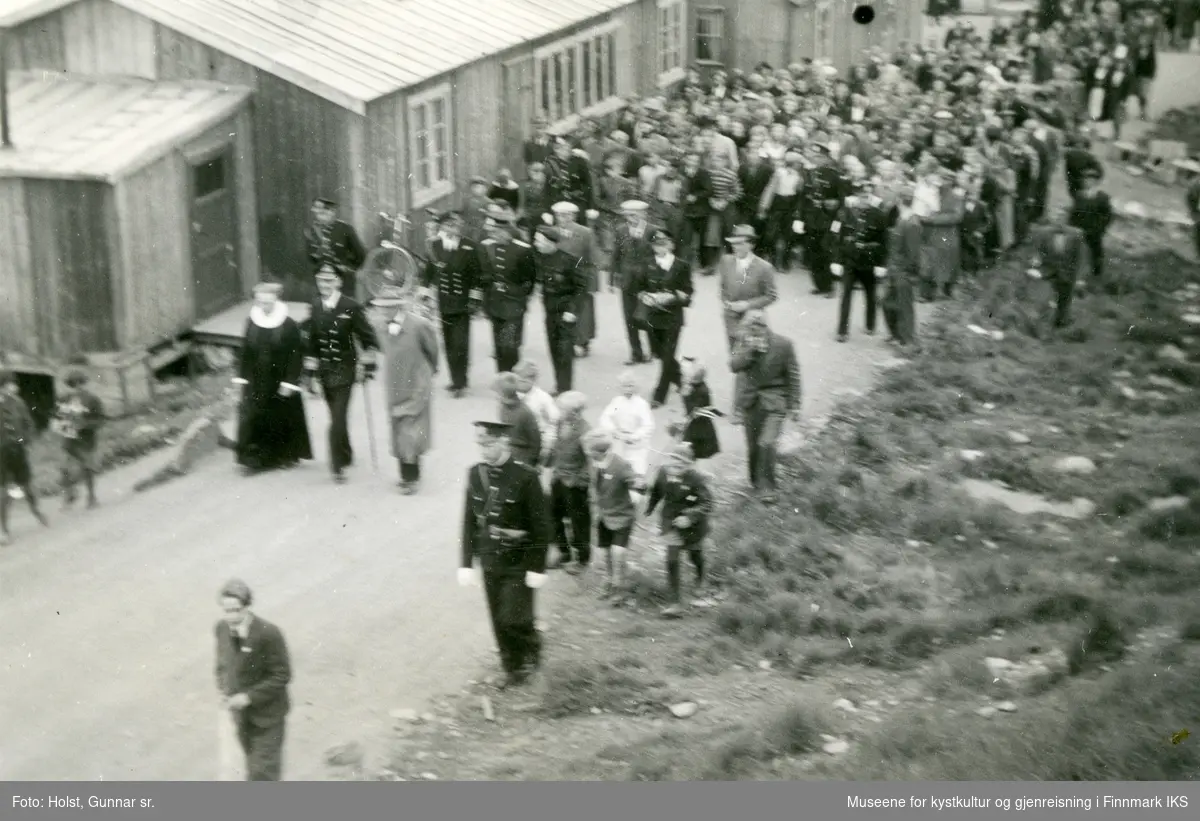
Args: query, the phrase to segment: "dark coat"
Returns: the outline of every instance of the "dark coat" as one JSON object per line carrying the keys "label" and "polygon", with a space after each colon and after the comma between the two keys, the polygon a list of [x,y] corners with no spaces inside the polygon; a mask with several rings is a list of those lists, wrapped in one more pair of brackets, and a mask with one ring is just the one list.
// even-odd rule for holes
{"label": "dark coat", "polygon": [[364,263],[368,253],[353,227],[338,219],[329,228],[327,239],[323,239],[316,226],[310,225],[304,233],[311,270],[314,275],[325,263],[331,263],[343,277],[343,289],[347,294],[356,295],[356,273]]}
{"label": "dark coat", "polygon": [[[540,477],[536,469],[519,463],[510,458],[503,464],[496,468],[481,462],[469,469],[462,527],[461,550],[461,567],[470,568],[478,558],[484,571],[519,573],[545,573],[547,549],[553,537]],[[522,538],[493,538],[489,532],[492,527],[525,532]]]}
{"label": "dark coat", "polygon": [[1106,232],[1114,217],[1111,199],[1108,194],[1102,191],[1095,191],[1089,195],[1080,194],[1075,199],[1071,208],[1069,218],[1069,224],[1082,230],[1086,237],[1101,237]]}
{"label": "dark coat", "polygon": [[444,317],[470,314],[470,303],[473,293],[479,288],[480,272],[480,261],[478,247],[475,243],[464,237],[460,237],[457,248],[447,252],[440,237],[430,244],[430,257],[423,272],[422,285],[428,288],[435,288],[437,292],[439,313]]}
{"label": "dark coat", "polygon": [[533,250],[529,244],[517,239],[500,243],[488,238],[480,244],[480,274],[478,289],[482,292],[484,309],[490,318],[501,320],[515,320],[524,316],[530,296],[536,284],[536,271]]}
{"label": "dark coat", "polygon": [[752,349],[740,342],[732,355],[731,369],[734,373],[745,374],[745,388],[739,392],[737,399],[741,411],[759,410],[774,414],[782,414],[800,409],[802,389],[800,369],[793,343],[788,339],[770,331],[768,347],[765,353]]}
{"label": "dark coat", "polygon": [[288,687],[293,677],[287,644],[279,628],[256,615],[251,619],[247,639],[243,642],[239,640],[225,621],[218,622],[215,628],[216,650],[215,676],[219,691],[227,696],[243,693],[249,697],[251,704],[242,711],[243,718],[255,727],[264,728],[282,723],[290,710]]}
{"label": "dark coat", "polygon": [[519,223],[527,230],[531,230],[542,221],[542,215],[550,212],[550,208],[554,204],[551,200],[552,193],[547,182],[537,187],[531,180],[521,183],[520,192]]}
{"label": "dark coat", "polygon": [[[713,498],[705,478],[693,468],[688,468],[675,481],[669,478],[665,470],[659,471],[649,491],[646,510],[649,517],[661,503],[660,524],[662,531],[678,533],[687,545],[698,544],[708,534],[709,520],[713,507]],[[674,525],[674,519],[679,516],[687,516],[691,522],[687,528],[679,528]]]}
{"label": "dark coat", "polygon": [[500,404],[499,421],[511,425],[510,444],[513,460],[529,466],[537,466],[541,460],[542,448],[542,435],[537,416],[529,407],[522,402],[510,405]]}
{"label": "dark coat", "polygon": [[656,262],[640,272],[627,290],[638,295],[645,293],[667,293],[670,298],[669,304],[662,306],[647,306],[647,326],[654,329],[682,328],[684,321],[684,309],[691,304],[694,289],[691,266],[677,256],[673,261],[669,271],[664,271]]}
{"label": "dark coat", "polygon": [[611,261],[612,271],[617,285],[623,289],[630,287],[647,268],[654,265],[654,253],[650,239],[656,229],[654,225],[647,223],[641,235],[637,237],[632,236],[628,226],[622,226],[616,233]]}
{"label": "dark coat", "polygon": [[682,396],[685,412],[687,416],[681,436],[682,441],[689,443],[692,447],[693,454],[696,459],[708,459],[720,452],[719,441],[714,421],[719,412],[712,405],[711,393],[706,383],[692,383],[688,392]]}
{"label": "dark coat", "polygon": [[565,313],[576,313],[579,298],[588,291],[588,281],[587,270],[579,258],[561,250],[557,250],[547,254],[537,253],[535,257],[538,283],[541,287],[543,302],[547,318]]}
{"label": "dark coat", "polygon": [[563,201],[573,203],[583,212],[595,207],[595,193],[591,169],[586,159],[573,154],[565,161],[553,156],[546,161],[547,180],[551,197],[551,205]]}
{"label": "dark coat", "polygon": [[[268,467],[293,461],[313,458],[302,398],[299,392],[303,370],[303,343],[299,325],[289,317],[278,328],[263,328],[248,319],[243,343],[239,356],[239,379],[245,381],[239,413],[237,448],[238,463],[252,467]],[[278,395],[282,384],[292,385],[297,391],[286,397]]]}
{"label": "dark coat", "polygon": [[682,191],[682,212],[685,219],[690,220],[696,220],[707,219],[711,209],[711,200],[713,193],[713,181],[707,169],[699,168],[694,175],[689,176],[685,173],[680,173],[683,184]]}
{"label": "dark coat", "polygon": [[1055,239],[1058,235],[1058,231],[1046,231],[1039,234],[1034,242],[1034,250],[1039,267],[1044,279],[1057,287],[1074,287],[1085,254],[1084,233],[1076,227],[1068,227],[1062,232],[1065,236],[1064,248],[1061,252],[1055,247]]}
{"label": "dark coat", "polygon": [[354,383],[357,376],[358,354],[356,344],[367,350],[379,351],[379,344],[375,332],[367,318],[364,307],[342,293],[333,311],[327,309],[320,298],[314,300],[308,326],[308,356],[317,361],[316,375],[325,387],[343,387]]}
{"label": "dark coat", "polygon": [[891,226],[891,214],[881,207],[869,204],[861,207],[844,206],[836,215],[835,222],[840,223],[838,232],[830,234],[830,245],[831,259],[849,269],[862,269],[886,266],[886,261],[889,230]]}

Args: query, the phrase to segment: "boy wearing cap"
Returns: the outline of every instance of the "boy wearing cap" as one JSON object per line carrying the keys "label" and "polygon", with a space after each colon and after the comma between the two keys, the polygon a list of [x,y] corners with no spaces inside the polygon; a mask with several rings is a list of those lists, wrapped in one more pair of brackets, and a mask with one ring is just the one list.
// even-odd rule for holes
{"label": "boy wearing cap", "polygon": [[523,685],[540,666],[542,643],[535,622],[535,590],[545,584],[547,551],[552,538],[545,498],[537,471],[512,459],[509,424],[477,421],[476,428],[483,461],[469,468],[462,528],[459,585],[471,586],[482,576],[489,613],[505,677],[502,687]]}
{"label": "boy wearing cap", "polygon": [[244,341],[239,354],[238,375],[232,382],[241,388],[236,453],[237,463],[249,472],[293,466],[298,461],[313,458],[300,387],[303,373],[304,344],[299,326],[289,315],[287,303],[281,300],[282,285],[265,282],[254,287],[254,302],[245,326]]}
{"label": "boy wearing cap", "polygon": [[535,232],[536,263],[542,294],[548,348],[553,366],[556,386],[555,395],[572,389],[575,339],[578,307],[581,296],[587,292],[586,272],[579,259],[561,249],[559,245],[564,237],[564,233],[554,226],[540,225]]}
{"label": "boy wearing cap", "polygon": [[286,718],[291,706],[288,690],[292,676],[288,646],[280,629],[251,611],[253,596],[247,584],[239,579],[231,579],[218,591],[218,603],[222,610],[222,618],[215,627],[216,651],[215,677],[222,704],[229,712],[245,757],[246,781],[281,781]]}
{"label": "boy wearing cap", "polygon": [[597,532],[597,548],[604,553],[607,576],[602,598],[618,595],[623,585],[628,545],[637,514],[634,495],[642,485],[642,479],[633,466],[617,452],[613,435],[606,430],[592,430],[583,441],[590,463],[591,484]]}
{"label": "boy wearing cap", "polygon": [[454,397],[461,397],[468,388],[471,319],[475,306],[482,301],[483,294],[480,290],[480,258],[476,244],[462,237],[463,221],[461,214],[448,212],[439,216],[439,236],[430,243],[430,256],[422,276],[422,287],[436,291],[446,358],[451,380],[448,388]]}
{"label": "boy wearing cap", "polygon": [[342,278],[344,292],[357,299],[357,272],[366,260],[366,250],[353,227],[337,218],[337,203],[328,197],[320,197],[314,200],[311,210],[312,220],[305,232],[306,245],[314,276],[326,264],[332,265]]}
{"label": "boy wearing cap", "polygon": [[865,322],[867,335],[875,335],[877,316],[876,290],[878,278],[886,275],[886,260],[888,235],[891,224],[890,215],[881,208],[882,201],[872,195],[865,181],[860,180],[852,184],[853,192],[835,218],[836,233],[831,230],[832,250],[831,272],[843,282],[837,336],[839,343],[848,340],[851,303],[855,285],[862,285],[865,297]]}
{"label": "boy wearing cap", "polygon": [[668,451],[666,460],[649,491],[645,515],[651,516],[661,503],[660,529],[667,541],[667,566],[669,606],[661,612],[663,617],[672,618],[681,616],[681,556],[686,553],[694,568],[697,589],[701,589],[705,582],[705,564],[703,552],[703,543],[708,534],[709,520],[713,507],[713,499],[705,477],[694,468],[691,447],[688,443],[676,443]]}
{"label": "boy wearing cap", "polygon": [[76,485],[79,477],[83,479],[87,495],[87,508],[94,508],[97,504],[95,492],[95,476],[98,470],[96,459],[98,431],[105,420],[101,401],[86,388],[88,377],[79,365],[67,372],[64,381],[66,389],[57,401],[52,427],[62,438],[66,460],[61,469],[61,484],[64,494],[64,506],[69,507],[77,500]]}
{"label": "boy wearing cap", "polygon": [[529,299],[536,285],[536,268],[531,245],[513,236],[514,229],[510,217],[499,208],[493,208],[488,223],[489,236],[480,245],[480,274],[479,289],[483,296],[483,307],[491,323],[497,372],[513,370],[519,360],[523,341],[525,318]]}
{"label": "boy wearing cap", "polygon": [[558,414],[548,461],[551,466],[550,503],[556,544],[565,569],[572,574],[582,570],[590,564],[592,522],[588,495],[589,485],[589,466],[584,440],[590,428],[584,416],[586,397],[579,391],[569,391],[559,396],[556,410]]}
{"label": "boy wearing cap", "polygon": [[553,205],[551,210],[562,237],[558,244],[559,248],[578,260],[585,280],[585,289],[579,294],[574,312],[576,316],[573,350],[578,356],[586,356],[596,332],[594,295],[598,288],[599,245],[593,228],[578,223],[579,209],[574,203],[561,202]]}
{"label": "boy wearing cap", "polygon": [[364,350],[362,380],[372,379],[377,366],[375,355],[379,348],[378,340],[362,306],[341,292],[341,276],[328,264],[317,275],[318,298],[313,302],[309,321],[308,348],[304,364],[310,378],[319,382],[330,412],[329,446],[332,474],[338,484],[344,481],[344,469],[352,465],[353,453],[348,430],[348,412],[354,386],[358,380],[359,346]]}
{"label": "boy wearing cap", "polygon": [[35,425],[28,408],[20,395],[19,387],[14,374],[0,365],[0,545],[7,545],[10,540],[8,517],[10,501],[8,489],[14,487],[22,491],[36,519],[44,526],[49,526],[38,506],[28,454],[28,447],[35,435]]}

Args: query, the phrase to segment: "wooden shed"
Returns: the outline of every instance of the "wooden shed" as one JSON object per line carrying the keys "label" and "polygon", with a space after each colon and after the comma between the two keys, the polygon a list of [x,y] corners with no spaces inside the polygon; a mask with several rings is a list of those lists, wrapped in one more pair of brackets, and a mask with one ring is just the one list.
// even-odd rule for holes
{"label": "wooden shed", "polygon": [[39,72],[14,72],[9,75],[9,118],[13,147],[0,153],[0,346],[20,370],[48,370],[72,354],[111,356],[139,352],[175,339],[197,320],[243,300],[258,273],[249,90],[202,83],[157,83],[134,78],[77,77]]}

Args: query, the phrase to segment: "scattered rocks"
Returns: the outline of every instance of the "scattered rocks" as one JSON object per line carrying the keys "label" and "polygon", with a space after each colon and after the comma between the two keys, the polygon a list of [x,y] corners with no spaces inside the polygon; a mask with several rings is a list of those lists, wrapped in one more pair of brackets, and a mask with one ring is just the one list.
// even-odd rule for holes
{"label": "scattered rocks", "polygon": [[839,698],[834,702],[833,707],[836,709],[851,713],[855,713],[858,712],[858,708],[849,699],[843,698]]}
{"label": "scattered rocks", "polygon": [[848,751],[850,746],[847,741],[840,739],[835,739],[824,744],[823,750],[826,754],[833,755],[841,755]]}
{"label": "scattered rocks", "polygon": [[994,682],[998,680],[1020,692],[1035,692],[1066,673],[1068,666],[1066,655],[1062,650],[1056,648],[1047,653],[1031,655],[1017,662],[1002,658],[990,657],[983,660]]}
{"label": "scattered rocks", "polygon": [[978,450],[964,449],[959,452],[960,457],[966,462],[974,462],[985,457],[985,452]]}
{"label": "scattered rocks", "polygon": [[494,722],[496,719],[492,703],[488,696],[481,696],[481,707],[485,720],[489,722]]}
{"label": "scattered rocks", "polygon": [[1015,702],[1011,701],[1003,701],[996,705],[996,707],[1000,712],[1011,713],[1016,712],[1018,708]]}
{"label": "scattered rocks", "polygon": [[1027,445],[1031,443],[1031,438],[1027,435],[1023,433],[1015,431],[1010,431],[1006,434],[1010,443],[1017,445]]}
{"label": "scattered rocks", "polygon": [[362,746],[356,742],[350,742],[331,747],[325,755],[326,764],[334,767],[355,768],[361,767],[364,759],[364,752]]}
{"label": "scattered rocks", "polygon": [[592,715],[600,715],[602,712],[601,708],[597,707],[591,707],[589,711]]}
{"label": "scattered rocks", "polygon": [[997,708],[992,706],[985,706],[976,710],[976,714],[984,718],[991,718],[997,714]]}
{"label": "scattered rocks", "polygon": [[1089,475],[1095,472],[1097,468],[1095,463],[1087,457],[1075,455],[1064,457],[1056,461],[1054,465],[1055,470],[1061,473],[1077,475]]}
{"label": "scattered rocks", "polygon": [[1127,370],[1122,370],[1112,373],[1112,380],[1124,380],[1132,378],[1134,375],[1131,371]]}
{"label": "scattered rocks", "polygon": [[1136,400],[1139,395],[1135,389],[1127,385],[1122,384],[1119,388],[1119,391],[1124,398],[1131,400]]}
{"label": "scattered rocks", "polygon": [[1156,354],[1158,358],[1165,361],[1169,361],[1185,363],[1188,361],[1188,354],[1175,345],[1168,344],[1160,347]]}
{"label": "scattered rocks", "polygon": [[420,774],[420,778],[427,781],[435,781],[439,780],[439,776],[435,773],[431,772],[425,772]]}
{"label": "scattered rocks", "polygon": [[760,660],[758,663],[758,669],[765,671],[770,671],[773,666],[772,662],[768,660]]}
{"label": "scattered rocks", "polygon": [[1156,499],[1149,502],[1148,509],[1153,512],[1165,512],[1184,509],[1188,507],[1190,503],[1188,497],[1178,496],[1165,497]]}
{"label": "scattered rocks", "polygon": [[432,713],[422,713],[420,716],[421,721],[428,723],[433,723],[437,720],[436,716]]}
{"label": "scattered rocks", "polygon": [[962,479],[959,486],[972,498],[978,501],[998,503],[1017,513],[1025,515],[1048,514],[1071,519],[1084,519],[1094,514],[1097,506],[1093,501],[1080,497],[1069,503],[1055,503],[1035,494],[1007,489],[993,482],[975,479]]}
{"label": "scattered rocks", "polygon": [[674,704],[669,706],[669,710],[673,716],[679,719],[686,719],[692,717],[698,712],[699,706],[694,702],[688,701]]}
{"label": "scattered rocks", "polygon": [[1155,374],[1147,377],[1147,382],[1155,387],[1167,390],[1180,391],[1185,391],[1188,389],[1173,379]]}
{"label": "scattered rocks", "polygon": [[1182,321],[1190,325],[1200,325],[1200,313],[1192,313],[1188,312],[1181,316]]}
{"label": "scattered rocks", "polygon": [[881,702],[878,700],[869,700],[865,702],[865,706],[872,709],[877,709],[881,707]]}

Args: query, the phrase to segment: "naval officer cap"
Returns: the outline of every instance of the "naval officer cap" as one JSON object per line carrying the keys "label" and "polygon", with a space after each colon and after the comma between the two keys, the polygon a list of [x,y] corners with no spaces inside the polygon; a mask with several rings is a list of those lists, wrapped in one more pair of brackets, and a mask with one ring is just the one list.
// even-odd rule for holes
{"label": "naval officer cap", "polygon": [[265,281],[257,283],[253,288],[252,292],[255,296],[264,295],[272,295],[279,296],[283,290],[283,284],[276,282]]}
{"label": "naval officer cap", "polygon": [[572,203],[563,201],[552,205],[551,210],[555,215],[572,214],[578,214],[580,210],[578,206]]}
{"label": "naval officer cap", "polygon": [[620,207],[623,212],[630,213],[645,213],[649,208],[648,203],[638,200],[629,200],[622,203]]}
{"label": "naval officer cap", "polygon": [[508,436],[512,430],[512,425],[502,422],[482,420],[478,420],[473,423],[474,427],[486,434],[493,437]]}

